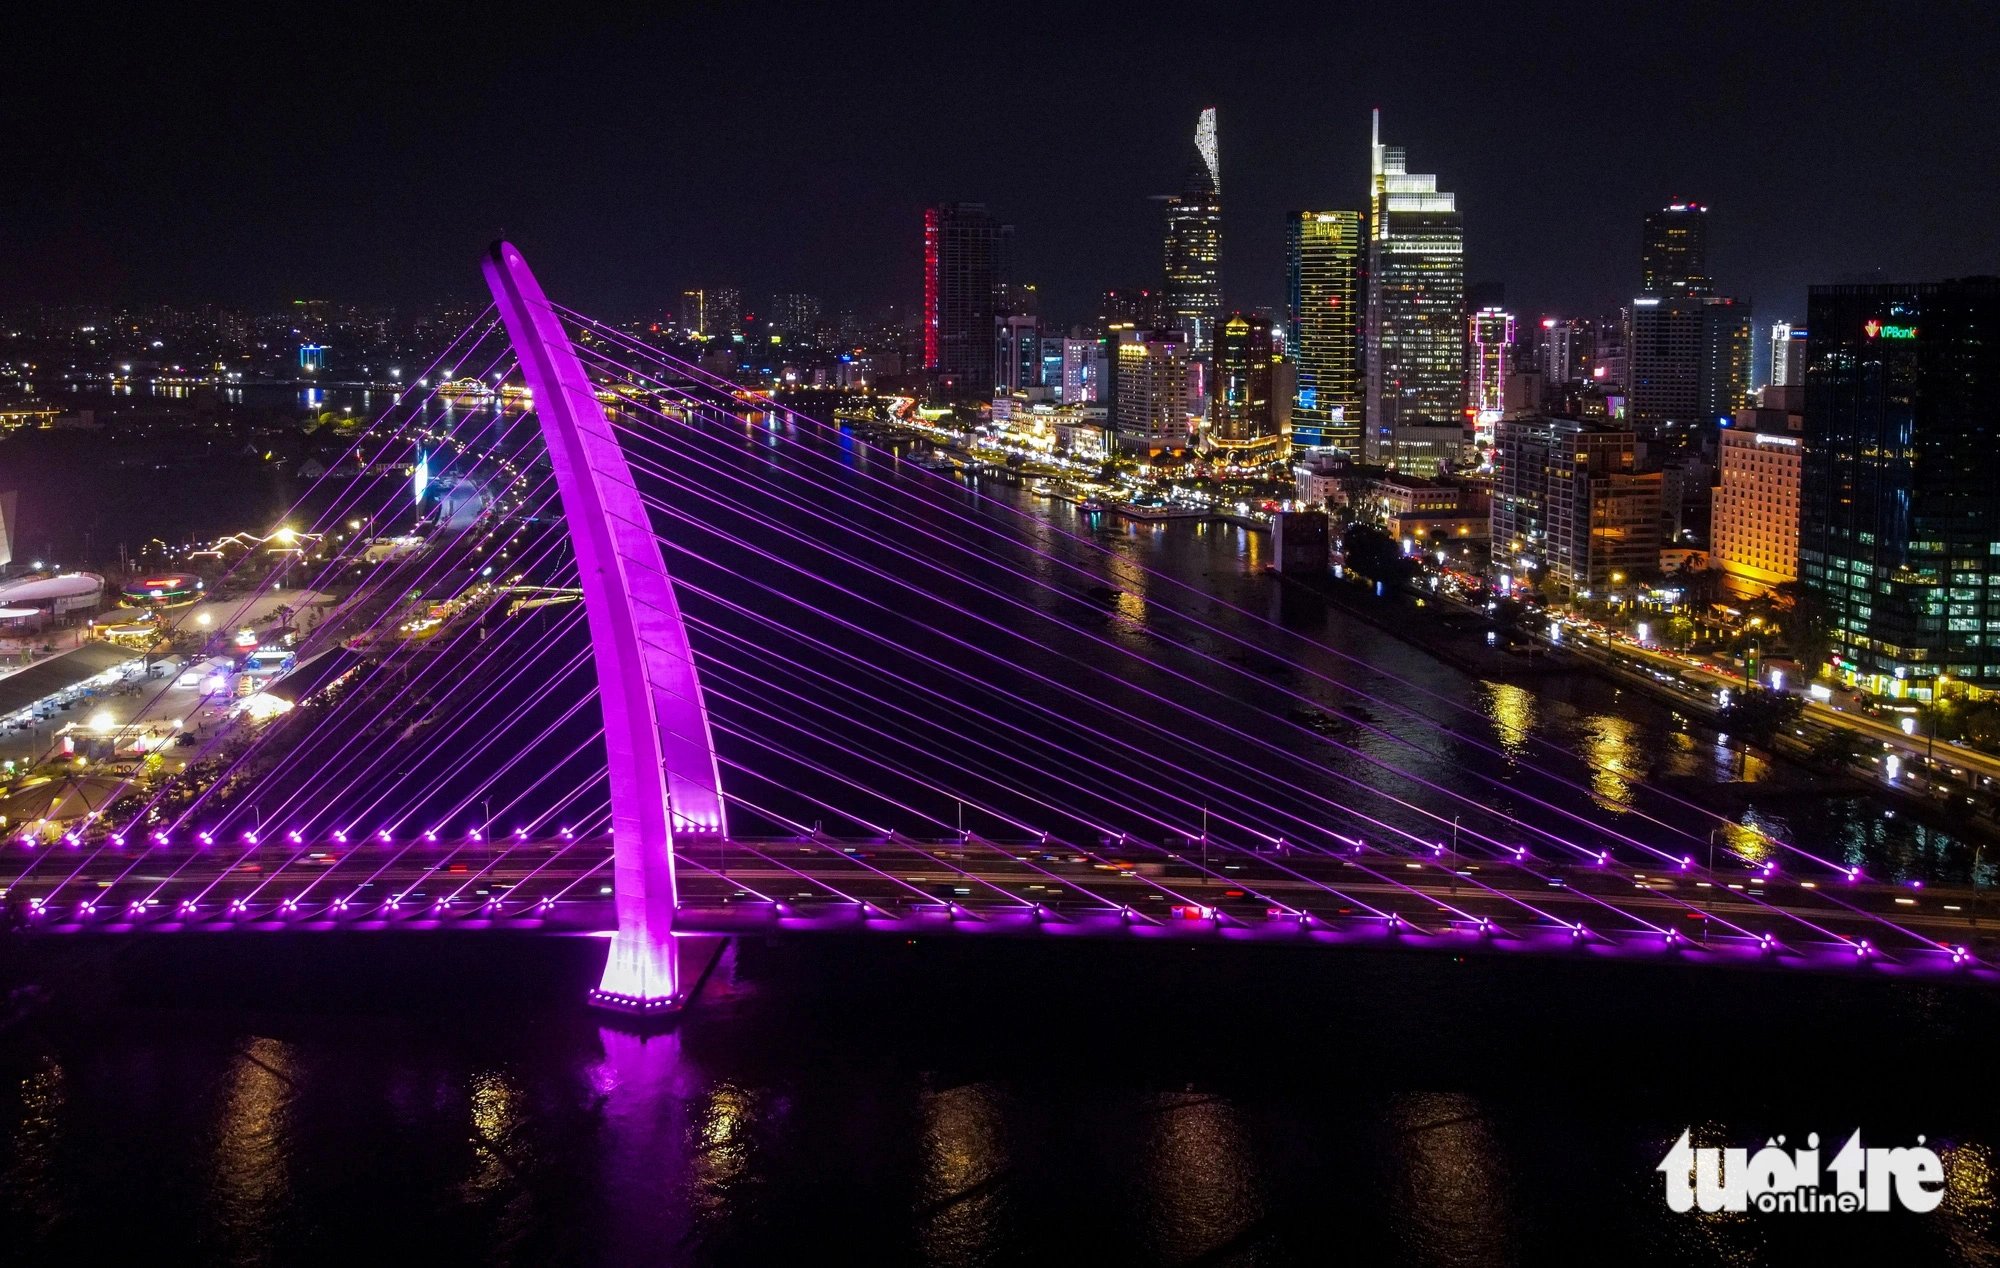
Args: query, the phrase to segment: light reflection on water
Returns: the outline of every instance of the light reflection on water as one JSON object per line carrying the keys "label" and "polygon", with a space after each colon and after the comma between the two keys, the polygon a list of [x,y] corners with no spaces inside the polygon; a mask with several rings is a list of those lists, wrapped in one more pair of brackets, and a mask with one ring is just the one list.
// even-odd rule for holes
{"label": "light reflection on water", "polygon": [[1496,726],[1496,737],[1507,753],[1514,758],[1526,758],[1532,756],[1533,748],[1529,741],[1540,720],[1540,702],[1533,693],[1518,685],[1505,682],[1487,681],[1480,684],[1484,691],[1483,701],[1486,712]]}
{"label": "light reflection on water", "polygon": [[513,1168],[508,1157],[512,1145],[509,1136],[522,1123],[525,1112],[522,1090],[503,1072],[489,1071],[474,1076],[471,1084],[470,1109],[474,1163],[466,1184],[468,1199],[479,1200],[500,1193],[511,1181]]}
{"label": "light reflection on water", "polygon": [[1603,802],[1616,807],[1629,807],[1632,800],[1631,781],[1644,777],[1646,771],[1639,742],[1642,737],[1639,726],[1628,718],[1612,715],[1598,715],[1585,720],[1584,729],[1588,737],[1586,753],[1593,766],[1592,788]]}
{"label": "light reflection on water", "polygon": [[979,1082],[922,1094],[920,1103],[922,1162],[916,1190],[916,1219],[926,1262],[952,1268],[984,1262],[997,1242],[1009,1202],[1005,1187],[1013,1162],[1008,1147],[1006,1107],[999,1088]]}
{"label": "light reflection on water", "polygon": [[1190,1092],[1159,1097],[1150,1116],[1150,1132],[1141,1145],[1144,1160],[1143,1185],[1138,1198],[1139,1225],[1152,1262],[1163,1262],[1219,1246],[1264,1215],[1264,1184],[1235,1108],[1223,1097]]}
{"label": "light reflection on water", "polygon": [[1522,1261],[1508,1214],[1514,1209],[1511,1166],[1485,1119],[1479,1099],[1464,1094],[1422,1093],[1396,1097],[1387,1124],[1394,1137],[1394,1153],[1385,1181],[1407,1257],[1412,1263],[1505,1265]]}
{"label": "light reflection on water", "polygon": [[256,1036],[243,1044],[226,1074],[215,1123],[211,1162],[206,1171],[211,1220],[228,1248],[231,1263],[268,1263],[271,1248],[254,1234],[278,1225],[291,1201],[294,1163],[290,1111],[298,1065],[294,1047],[276,1039]]}
{"label": "light reflection on water", "polygon": [[66,1101],[67,1074],[60,1063],[44,1055],[19,1082],[19,1115],[10,1134],[10,1153],[4,1171],[0,1171],[0,1200],[15,1212],[22,1226],[31,1233],[46,1234],[65,1209],[58,1166]]}
{"label": "light reflection on water", "polygon": [[1952,1245],[1964,1263],[1988,1265],[2000,1262],[2000,1242],[1995,1241],[1996,1177],[1992,1148],[1982,1143],[1942,1144],[1939,1149],[1945,1172],[1945,1193],[1938,1212],[1948,1222]]}
{"label": "light reflection on water", "polygon": [[610,1217],[604,1238],[614,1253],[636,1254],[643,1247],[674,1244],[686,1235],[691,1215],[681,1173],[687,1162],[689,1139],[697,1130],[688,1115],[688,1071],[683,1068],[680,1036],[675,1033],[642,1038],[605,1028],[599,1032],[603,1058],[585,1071],[602,1125],[595,1171],[602,1177],[603,1205]]}
{"label": "light reflection on water", "polygon": [[769,1098],[762,1093],[724,1081],[713,1087],[693,1108],[694,1153],[690,1183],[694,1213],[712,1217],[727,1212],[739,1188],[753,1178],[759,1103]]}

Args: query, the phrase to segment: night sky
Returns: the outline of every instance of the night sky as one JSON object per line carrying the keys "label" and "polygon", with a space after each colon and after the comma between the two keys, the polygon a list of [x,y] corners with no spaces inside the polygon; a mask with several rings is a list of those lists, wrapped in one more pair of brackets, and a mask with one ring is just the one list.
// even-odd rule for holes
{"label": "night sky", "polygon": [[1253,5],[1197,4],[782,9],[729,4],[617,22],[556,4],[521,22],[481,6],[430,14],[291,4],[240,11],[50,5],[39,19],[10,18],[0,229],[0,302],[209,301],[260,308],[294,298],[407,302],[480,297],[476,252],[500,231],[521,244],[557,298],[611,316],[669,312],[681,287],[739,283],[753,309],[774,289],[820,292],[830,309],[915,300],[920,209],[929,201],[984,200],[1017,228],[1018,276],[1041,286],[1054,318],[1090,317],[1103,286],[1158,284],[1160,194],[1180,188],[1200,107],[1220,107],[1225,285],[1233,308],[1282,302],[1284,211],[1363,204],[1370,106],[1417,171],[1438,173],[1466,216],[1470,279],[1504,281],[1517,312],[1599,312],[1636,290],[1639,221],[1647,207],[1680,197],[1710,204],[1719,290],[1755,300],[1761,318],[1801,314],[1806,285],[1879,269],[1895,280],[1999,272],[2000,8],[1988,5]]}

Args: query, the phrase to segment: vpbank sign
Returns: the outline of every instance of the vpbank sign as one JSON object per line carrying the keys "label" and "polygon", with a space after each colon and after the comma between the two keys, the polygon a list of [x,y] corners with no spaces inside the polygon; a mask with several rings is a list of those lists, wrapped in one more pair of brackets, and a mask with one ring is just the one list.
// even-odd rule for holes
{"label": "vpbank sign", "polygon": [[1911,1212],[1928,1213],[1943,1199],[1945,1175],[1940,1157],[1918,1135],[1916,1147],[1865,1148],[1859,1128],[1822,1169],[1818,1133],[1808,1134],[1805,1148],[1787,1152],[1781,1135],[1753,1154],[1743,1148],[1692,1148],[1689,1129],[1684,1131],[1656,1169],[1664,1174],[1667,1205],[1673,1212],[1743,1212],[1752,1208],[1763,1213],[1846,1213],[1891,1211],[1895,1202]]}

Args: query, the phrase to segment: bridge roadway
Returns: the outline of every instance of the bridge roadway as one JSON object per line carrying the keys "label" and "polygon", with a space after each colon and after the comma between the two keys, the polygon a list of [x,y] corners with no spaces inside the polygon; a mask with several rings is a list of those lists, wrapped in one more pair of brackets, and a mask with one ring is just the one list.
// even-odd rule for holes
{"label": "bridge roadway", "polygon": [[[1542,953],[1951,976],[2000,984],[1979,919],[2000,917],[2000,908],[1968,891],[1725,870],[1667,868],[1436,854],[1421,858],[1364,848],[1342,855],[1290,848],[1257,852],[1187,841],[1172,848],[1106,838],[1098,844],[891,838],[679,839],[680,931],[714,933],[845,931],[1006,936],[1173,938],[1397,946],[1453,952]],[[50,933],[302,928],[511,928],[593,933],[613,926],[609,838],[298,839],[280,832],[260,841],[7,845],[0,853],[1,900],[16,923]]]}

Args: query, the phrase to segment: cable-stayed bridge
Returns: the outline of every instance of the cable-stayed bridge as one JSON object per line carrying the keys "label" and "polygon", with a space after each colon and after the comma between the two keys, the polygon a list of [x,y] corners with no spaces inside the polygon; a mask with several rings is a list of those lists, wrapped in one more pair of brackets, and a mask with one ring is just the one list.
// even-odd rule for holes
{"label": "cable-stayed bridge", "polygon": [[[1256,611],[1052,521],[1000,492],[962,486],[850,430],[800,414],[548,301],[516,249],[499,243],[483,265],[496,302],[422,376],[457,392],[413,389],[352,438],[349,454],[297,512],[317,546],[249,585],[248,604],[274,585],[323,596],[292,671],[244,721],[205,737],[181,771],[136,768],[105,814],[50,840],[23,833],[1,855],[7,903],[34,929],[199,933],[278,928],[590,930],[612,935],[599,1005],[647,1015],[684,1000],[680,935],[836,931],[988,937],[1165,938],[1569,956],[2000,981],[1975,950],[1976,897],[1888,884],[1835,853],[1748,826],[1551,744],[1526,727],[1289,628],[1281,605]],[[463,399],[465,379],[526,387],[533,412]]]}

